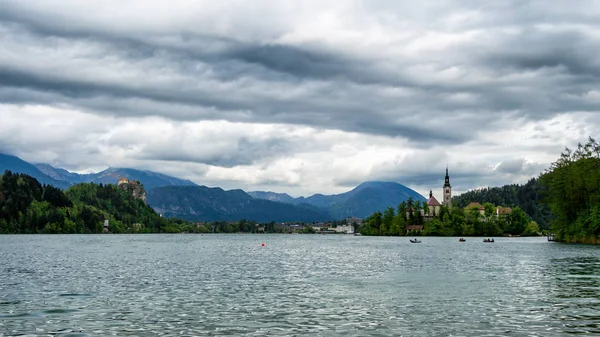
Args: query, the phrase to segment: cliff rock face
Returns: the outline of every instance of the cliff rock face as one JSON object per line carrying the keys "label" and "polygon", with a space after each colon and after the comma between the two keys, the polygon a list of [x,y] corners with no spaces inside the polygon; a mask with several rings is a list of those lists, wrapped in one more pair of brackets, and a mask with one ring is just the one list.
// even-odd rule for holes
{"label": "cliff rock face", "polygon": [[136,181],[130,181],[126,182],[120,182],[117,187],[132,194],[134,198],[143,200],[144,203],[147,204],[147,195],[145,189],[141,183]]}

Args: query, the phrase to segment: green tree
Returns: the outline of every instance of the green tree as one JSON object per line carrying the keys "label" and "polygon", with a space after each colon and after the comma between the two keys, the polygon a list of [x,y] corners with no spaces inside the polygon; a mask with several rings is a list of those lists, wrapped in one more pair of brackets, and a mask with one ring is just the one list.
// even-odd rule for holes
{"label": "green tree", "polygon": [[515,207],[510,214],[507,215],[507,226],[505,232],[512,235],[519,235],[524,232],[525,229],[530,222],[530,220],[526,213],[521,209],[519,207]]}
{"label": "green tree", "polygon": [[535,236],[539,235],[540,229],[538,225],[535,221],[531,221],[521,235],[524,236]]}
{"label": "green tree", "polygon": [[493,203],[487,202],[483,204],[483,206],[485,211],[484,212],[485,217],[488,218],[492,217],[496,212],[496,208]]}
{"label": "green tree", "polygon": [[598,206],[600,202],[600,147],[594,138],[590,137],[586,145],[578,144],[576,151],[566,148],[558,160],[551,165],[550,169],[541,176],[540,181],[545,190],[545,201],[549,206],[553,214],[552,227],[559,241],[600,243],[600,226],[598,222]]}
{"label": "green tree", "polygon": [[316,232],[313,227],[309,225],[305,225],[303,228],[303,233],[308,234],[312,234],[316,233]]}
{"label": "green tree", "polygon": [[394,208],[390,207],[388,207],[384,212],[382,222],[382,226],[380,230],[381,231],[380,235],[393,235],[398,232],[396,231],[399,229],[393,228],[393,221],[395,216],[395,212]]}

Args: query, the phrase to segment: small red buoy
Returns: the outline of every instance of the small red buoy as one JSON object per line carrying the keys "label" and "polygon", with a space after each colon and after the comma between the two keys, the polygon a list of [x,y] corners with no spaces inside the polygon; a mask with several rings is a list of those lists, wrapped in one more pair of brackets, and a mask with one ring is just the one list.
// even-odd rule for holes
{"label": "small red buoy", "polygon": [[263,242],[262,244],[263,248],[265,245]]}

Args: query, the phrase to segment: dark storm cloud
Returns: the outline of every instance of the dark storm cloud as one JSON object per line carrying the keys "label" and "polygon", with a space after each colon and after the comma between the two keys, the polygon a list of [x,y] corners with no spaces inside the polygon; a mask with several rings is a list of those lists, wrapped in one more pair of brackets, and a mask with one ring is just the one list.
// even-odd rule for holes
{"label": "dark storm cloud", "polygon": [[297,78],[319,78],[326,79],[338,76],[345,77],[349,68],[353,67],[350,62],[346,62],[340,58],[333,55],[327,55],[323,53],[312,52],[289,46],[275,45],[257,45],[253,46],[237,46],[237,48],[224,54],[224,56],[244,62],[253,64],[257,64],[267,69],[290,75]]}
{"label": "dark storm cloud", "polygon": [[[185,44],[160,45],[134,37],[121,37],[95,30],[67,29],[50,21],[35,20],[23,13],[11,17],[8,10],[2,17],[5,21],[11,21],[14,32],[32,40],[42,42],[48,36],[77,41],[93,41],[101,44],[105,51],[99,58],[110,54],[133,64],[147,59],[168,63],[176,73],[189,75],[192,81],[197,74],[200,81],[205,74],[193,69],[199,61],[209,69],[212,77],[226,83],[246,76],[256,82],[265,82],[277,86],[279,82],[290,86],[303,84],[304,80],[326,81],[327,85],[309,92],[302,97],[288,98],[280,91],[263,98],[244,92],[245,87],[236,92],[211,91],[207,88],[191,89],[122,81],[102,82],[87,78],[35,72],[29,69],[16,69],[11,65],[0,65],[0,85],[6,88],[27,88],[32,101],[36,100],[35,92],[39,92],[46,104],[50,98],[43,93],[56,94],[55,103],[62,103],[66,100],[71,104],[88,110],[105,113],[109,110],[121,116],[126,115],[138,116],[148,114],[148,110],[139,111],[125,105],[120,106],[120,99],[141,98],[161,103],[187,105],[191,108],[214,108],[220,112],[211,115],[187,113],[179,114],[177,108],[162,112],[171,118],[190,120],[224,118],[235,121],[269,122],[308,125],[352,131],[405,137],[420,142],[442,141],[461,142],[466,139],[463,133],[439,128],[434,130],[430,124],[420,125],[409,120],[402,120],[403,114],[433,113],[432,109],[460,110],[461,104],[433,106],[427,103],[437,89],[424,83],[422,89],[412,80],[392,76],[378,69],[376,64],[358,60],[346,55],[275,44],[251,44],[223,38],[190,34],[184,39],[196,41],[186,48]],[[377,86],[417,88],[413,102],[382,99],[376,95]],[[106,109],[93,105],[86,98],[107,97]],[[7,102],[23,102],[23,95],[1,97]],[[248,111],[247,120],[239,119],[239,110]],[[200,45],[218,46],[207,51],[194,47]],[[392,115],[400,116],[395,120],[389,120]]]}
{"label": "dark storm cloud", "polygon": [[141,153],[139,159],[147,159],[167,161],[200,163],[215,166],[231,168],[240,165],[251,165],[256,162],[271,158],[290,151],[293,149],[292,145],[287,139],[281,138],[273,138],[261,140],[250,139],[245,136],[224,144],[211,144],[208,139],[207,143],[192,144],[175,142],[164,144],[166,146],[155,145]]}
{"label": "dark storm cloud", "polygon": [[[234,79],[247,73],[261,72],[260,77],[282,79],[289,81],[308,79],[337,79],[366,84],[412,85],[410,81],[392,76],[373,67],[372,63],[343,54],[325,51],[322,47],[304,48],[274,43],[246,42],[233,38],[182,31],[167,33],[163,36],[150,36],[142,34],[134,34],[124,31],[115,33],[107,31],[107,27],[99,27],[80,25],[66,25],[58,18],[40,13],[32,13],[17,7],[8,6],[0,15],[0,21],[17,31],[25,32],[37,38],[56,37],[72,40],[86,40],[104,43],[107,49],[107,55],[118,51],[125,58],[133,60],[154,57],[158,53],[167,52],[181,66],[192,61],[208,62],[222,79]],[[161,41],[163,37],[169,38],[170,42]],[[245,65],[255,65],[260,67],[249,67]]]}
{"label": "dark storm cloud", "polygon": [[530,28],[511,38],[507,39],[503,45],[485,57],[483,62],[501,69],[508,68],[517,71],[537,70],[551,68],[559,68],[563,73],[582,77],[584,84],[589,84],[600,75],[599,62],[595,56],[600,50],[600,45],[582,31],[557,31],[549,32],[542,29]]}
{"label": "dark storm cloud", "polygon": [[[238,109],[246,105],[238,104],[233,100],[226,100],[215,97],[211,97],[207,94],[190,95],[167,88],[162,89],[158,88],[145,88],[141,89],[119,84],[101,84],[88,81],[58,77],[55,78],[48,76],[39,75],[7,68],[0,68],[0,85],[6,87],[26,88],[35,91],[47,92],[59,94],[69,99],[83,99],[93,97],[128,98],[143,98],[162,103],[168,103],[185,104],[195,106],[206,107],[217,106],[221,109]],[[5,97],[6,102],[11,102],[10,97]],[[138,110],[130,115],[140,115]],[[75,100],[71,103],[78,103]]]}

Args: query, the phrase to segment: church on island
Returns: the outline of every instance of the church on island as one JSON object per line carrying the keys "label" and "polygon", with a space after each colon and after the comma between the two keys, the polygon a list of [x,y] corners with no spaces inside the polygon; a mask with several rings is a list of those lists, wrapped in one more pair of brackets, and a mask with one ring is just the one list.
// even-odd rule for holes
{"label": "church on island", "polygon": [[[433,194],[432,190],[430,190],[429,197],[428,201],[426,202],[427,208],[427,212],[422,208],[420,211],[421,217],[422,215],[424,221],[429,221],[433,219],[440,214],[441,209],[442,205],[448,208],[452,208],[452,187],[450,183],[450,179],[448,171],[448,167],[446,167],[446,172],[444,184],[442,188],[442,197],[443,203],[440,203],[437,199]],[[425,226],[421,225],[412,224],[407,226],[407,233],[415,231],[419,232],[423,230]],[[407,211],[407,216],[409,214]]]}
{"label": "church on island", "polygon": [[443,205],[451,209],[452,205],[452,189],[451,185],[448,171],[448,167],[446,167],[446,171],[445,180],[442,190],[443,196],[443,204],[438,201],[433,194],[432,190],[430,190],[429,197],[427,204],[429,212],[426,214],[422,215],[427,218],[427,217],[431,218],[439,215],[441,206]]}

